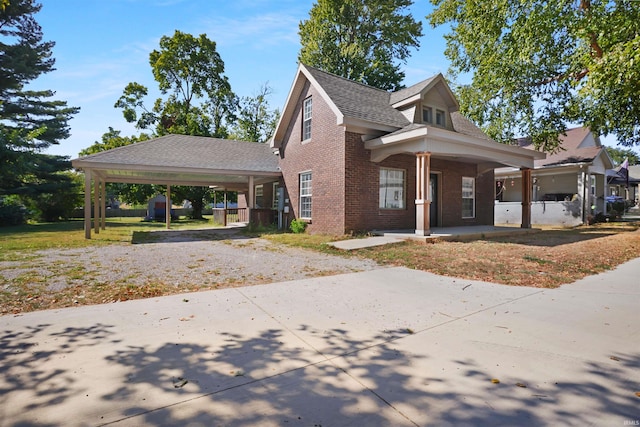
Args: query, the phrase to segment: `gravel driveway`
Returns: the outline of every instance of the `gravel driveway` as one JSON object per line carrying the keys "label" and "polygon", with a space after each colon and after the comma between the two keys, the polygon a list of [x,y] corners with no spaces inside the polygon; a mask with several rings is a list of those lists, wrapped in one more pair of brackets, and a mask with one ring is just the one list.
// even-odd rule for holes
{"label": "gravel driveway", "polygon": [[50,291],[59,291],[69,286],[117,283],[140,284],[159,282],[185,288],[216,288],[250,285],[369,270],[380,267],[373,261],[349,257],[333,256],[299,248],[289,247],[258,238],[249,238],[232,229],[219,230],[199,230],[154,232],[152,242],[135,244],[127,243],[71,249],[39,251],[36,259],[18,262],[0,262],[0,277],[4,278],[4,282],[32,277],[33,283],[45,283]]}

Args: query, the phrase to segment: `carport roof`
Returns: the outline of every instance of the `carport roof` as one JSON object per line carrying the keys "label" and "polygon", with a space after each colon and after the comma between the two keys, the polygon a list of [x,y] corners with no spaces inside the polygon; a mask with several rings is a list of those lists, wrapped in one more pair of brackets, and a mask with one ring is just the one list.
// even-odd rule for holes
{"label": "carport roof", "polygon": [[249,175],[259,179],[255,183],[259,183],[261,177],[272,179],[281,176],[278,159],[268,144],[184,135],[167,135],[161,137],[113,149],[72,160],[73,167],[77,169],[89,170],[103,180],[109,182],[146,183],[180,185],[216,185],[230,189],[234,187],[243,188],[248,184]]}

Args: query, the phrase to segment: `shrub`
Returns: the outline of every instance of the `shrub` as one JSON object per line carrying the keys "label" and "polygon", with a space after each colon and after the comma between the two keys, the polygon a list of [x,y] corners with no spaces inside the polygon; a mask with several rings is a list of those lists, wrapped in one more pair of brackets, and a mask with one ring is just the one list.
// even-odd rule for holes
{"label": "shrub", "polygon": [[295,219],[290,223],[290,228],[292,232],[297,234],[306,232],[305,231],[308,224],[304,221],[299,219]]}
{"label": "shrub", "polygon": [[28,211],[17,196],[8,196],[4,197],[0,197],[0,226],[20,225],[26,223],[28,216]]}

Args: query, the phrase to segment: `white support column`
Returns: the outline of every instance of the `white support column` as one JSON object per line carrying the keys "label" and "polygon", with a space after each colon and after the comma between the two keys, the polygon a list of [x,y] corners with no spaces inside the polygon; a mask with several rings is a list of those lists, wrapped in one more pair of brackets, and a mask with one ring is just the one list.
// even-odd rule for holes
{"label": "white support column", "polygon": [[95,178],[94,181],[94,201],[93,205],[94,213],[94,230],[95,234],[99,234],[100,207],[99,203],[100,187],[100,178]]}
{"label": "white support column", "polygon": [[84,171],[85,175],[85,180],[84,213],[84,223],[85,239],[91,239],[91,169],[87,169]]}
{"label": "white support column", "polygon": [[106,229],[106,181],[102,180],[102,184],[101,189],[102,189],[101,196],[101,214],[102,212],[101,221],[101,229],[104,230]]}
{"label": "white support column", "polygon": [[522,199],[521,222],[521,228],[531,228],[531,214],[532,185],[532,176],[531,169],[527,168],[521,168],[522,188]]}
{"label": "white support column", "polygon": [[255,192],[254,185],[254,178],[253,176],[249,176],[249,187],[247,205],[248,206],[247,211],[247,217],[249,224],[251,221],[251,213],[254,207],[254,197],[255,199],[254,192]]}
{"label": "white support column", "polygon": [[421,236],[426,236],[430,235],[430,206],[431,202],[430,197],[430,159],[431,153],[427,152],[416,153],[416,197],[415,201],[416,213],[416,223],[415,234]]}
{"label": "white support column", "polygon": [[171,220],[171,189],[170,185],[167,185],[166,195],[165,212],[166,228],[170,230]]}

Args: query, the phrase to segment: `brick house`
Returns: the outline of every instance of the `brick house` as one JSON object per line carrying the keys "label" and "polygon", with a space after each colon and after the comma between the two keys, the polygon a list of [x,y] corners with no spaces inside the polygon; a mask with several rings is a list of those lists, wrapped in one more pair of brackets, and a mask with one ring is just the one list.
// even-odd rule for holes
{"label": "brick house", "polygon": [[[305,65],[300,64],[270,146],[278,153],[289,210],[289,219],[300,218],[308,222],[308,232],[335,234],[369,230],[414,230],[419,235],[428,235],[431,227],[494,225],[494,168],[504,166],[514,167],[522,171],[523,181],[527,180],[535,159],[543,158],[545,154],[493,142],[478,128],[458,112],[459,105],[442,75],[438,75],[405,89],[391,93],[348,80]],[[524,208],[522,226],[530,226]]]}
{"label": "brick house", "polygon": [[[405,89],[390,93],[300,64],[270,145],[183,135],[169,135],[72,160],[73,167],[85,171],[85,236],[91,238],[92,190],[95,233],[105,226],[105,182],[118,182],[167,184],[167,199],[172,185],[212,186],[239,193],[238,206],[246,209],[248,219],[259,222],[276,216],[280,225],[287,227],[294,218],[307,221],[309,232],[339,235],[356,231],[385,230],[415,230],[416,235],[429,235],[431,227],[494,225],[494,168],[511,166],[521,173],[523,193],[521,226],[530,227],[531,170],[535,159],[544,159],[544,153],[494,142],[458,112],[459,105],[442,75],[438,75]],[[282,200],[277,196],[284,190]]]}

